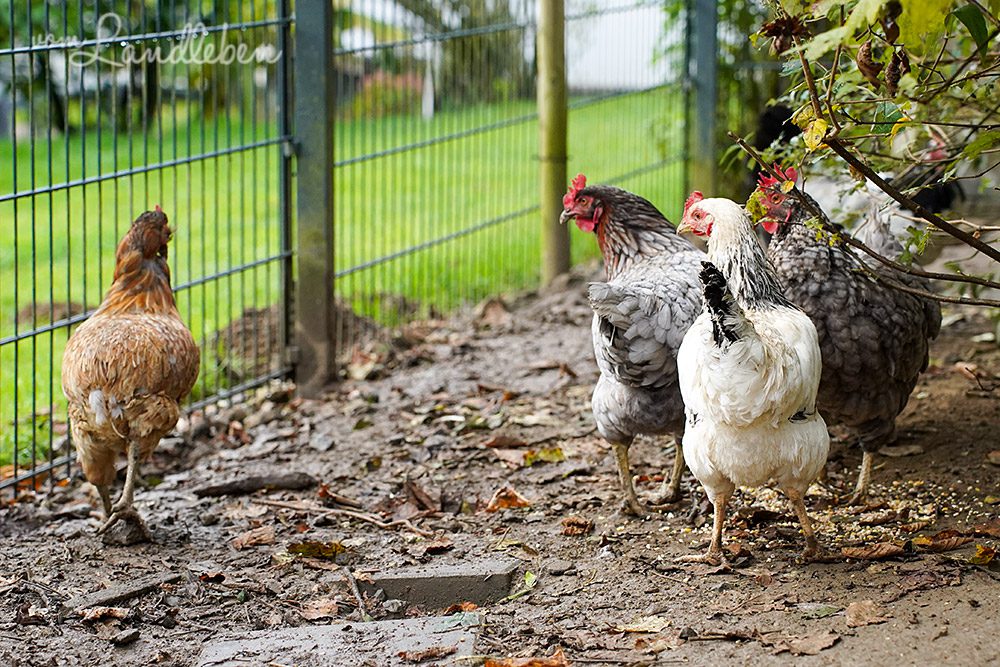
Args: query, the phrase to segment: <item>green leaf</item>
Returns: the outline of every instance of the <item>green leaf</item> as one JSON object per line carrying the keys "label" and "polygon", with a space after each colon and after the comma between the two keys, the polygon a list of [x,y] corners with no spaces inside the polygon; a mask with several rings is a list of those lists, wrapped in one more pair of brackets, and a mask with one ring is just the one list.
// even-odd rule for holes
{"label": "green leaf", "polygon": [[987,55],[988,39],[988,30],[985,19],[980,9],[976,6],[971,4],[958,8],[951,13],[960,20],[965,26],[976,43],[981,61],[985,64]]}
{"label": "green leaf", "polygon": [[937,40],[925,39],[929,34],[939,32],[943,29],[945,18],[952,4],[952,0],[904,0],[903,5],[903,11],[897,20],[900,27],[900,40],[911,53],[924,53],[927,47],[938,48],[940,42]]}
{"label": "green leaf", "polygon": [[963,158],[969,160],[973,160],[979,157],[983,151],[991,148],[995,145],[1000,144],[1000,131],[994,130],[981,133],[963,149]]}
{"label": "green leaf", "polygon": [[851,36],[851,30],[845,25],[824,32],[817,35],[804,45],[804,53],[807,60],[812,61],[817,60],[828,52],[832,50],[839,44]]}
{"label": "green leaf", "polygon": [[861,28],[866,28],[877,20],[880,11],[886,0],[860,0],[850,14],[846,23],[846,26],[852,33]]}
{"label": "green leaf", "polygon": [[878,134],[889,134],[893,129],[896,122],[902,119],[904,115],[898,106],[890,102],[881,102],[876,105],[874,115],[872,131]]}

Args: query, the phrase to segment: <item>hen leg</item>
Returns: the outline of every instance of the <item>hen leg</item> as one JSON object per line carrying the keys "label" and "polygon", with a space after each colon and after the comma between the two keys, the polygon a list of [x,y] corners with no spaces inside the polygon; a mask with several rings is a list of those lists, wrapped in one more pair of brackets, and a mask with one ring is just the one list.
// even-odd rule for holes
{"label": "hen leg", "polygon": [[97,489],[101,499],[104,511],[105,518],[109,517],[111,513],[112,504],[110,496],[110,489],[109,485],[97,485]]}
{"label": "hen leg", "polygon": [[134,492],[139,463],[140,451],[139,441],[131,440],[128,447],[128,464],[125,482],[121,497],[111,508],[105,522],[98,530],[98,534],[103,534],[112,526],[120,520],[128,520],[137,524],[148,539],[148,532],[138,514],[133,508]]}
{"label": "hen leg", "polygon": [[848,504],[857,505],[866,503],[868,495],[868,488],[870,484],[874,454],[868,451],[864,451],[860,470],[855,490],[853,494],[848,500]]}
{"label": "hen leg", "polygon": [[675,562],[695,562],[719,565],[725,561],[721,546],[723,529],[728,502],[733,492],[733,488],[710,498],[714,507],[713,531],[710,545],[707,553],[700,555],[679,557]]}
{"label": "hen leg", "polygon": [[803,554],[803,558],[807,561],[817,560],[822,558],[822,553],[815,535],[811,520],[807,512],[804,502],[801,490],[785,487],[784,491],[790,502],[801,524],[806,544]]}
{"label": "hen leg", "polygon": [[625,511],[639,517],[645,516],[647,512],[639,502],[635,491],[628,460],[628,453],[629,445],[621,443],[612,443],[617,463],[618,472],[622,489],[625,495]]}
{"label": "hen leg", "polygon": [[654,507],[673,503],[680,499],[681,495],[680,489],[681,481],[685,465],[682,446],[682,437],[678,435],[675,438],[675,454],[672,471],[669,480],[665,479],[659,491],[653,500]]}

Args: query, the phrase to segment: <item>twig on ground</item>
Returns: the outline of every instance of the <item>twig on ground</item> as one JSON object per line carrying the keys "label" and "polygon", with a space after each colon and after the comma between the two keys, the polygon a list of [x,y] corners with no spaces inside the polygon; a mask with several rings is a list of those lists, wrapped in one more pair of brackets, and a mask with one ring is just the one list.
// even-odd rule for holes
{"label": "twig on ground", "polygon": [[322,515],[339,516],[344,516],[367,522],[384,529],[389,529],[401,527],[414,533],[426,537],[433,537],[435,533],[417,528],[408,519],[399,519],[391,521],[383,521],[371,514],[352,510],[328,508],[300,503],[277,501],[262,499],[253,499],[252,502],[263,505]]}
{"label": "twig on ground", "polygon": [[246,495],[263,489],[272,490],[300,490],[317,485],[317,480],[308,474],[299,472],[253,476],[240,478],[202,487],[194,490],[193,493],[198,497],[213,497],[235,495]]}
{"label": "twig on ground", "polygon": [[360,619],[367,622],[373,620],[371,616],[367,612],[363,598],[356,580],[348,566],[342,566],[342,570],[347,581],[356,600]]}

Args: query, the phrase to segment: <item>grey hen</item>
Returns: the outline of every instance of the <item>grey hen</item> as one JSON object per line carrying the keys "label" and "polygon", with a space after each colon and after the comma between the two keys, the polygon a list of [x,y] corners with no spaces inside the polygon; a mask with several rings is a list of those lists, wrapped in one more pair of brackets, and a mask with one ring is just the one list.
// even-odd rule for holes
{"label": "grey hen", "polygon": [[601,374],[592,397],[592,407],[598,431],[613,447],[628,511],[640,516],[646,512],[636,496],[629,467],[628,449],[637,434],[673,435],[676,452],[672,473],[664,482],[658,502],[671,502],[678,498],[684,464],[682,450],[684,410],[677,379],[676,355],[685,333],[701,312],[701,292],[698,274],[705,255],[688,241],[677,234],[673,226],[650,202],[625,190],[608,186],[586,186],[584,177],[578,176],[564,199],[563,221],[574,218],[579,229],[596,235],[604,260],[607,282],[591,283],[588,296],[594,312],[592,335],[595,355]]}
{"label": "grey hen", "polygon": [[[838,247],[831,247],[804,224],[814,215],[776,179],[764,176],[751,200],[763,205],[765,229],[774,235],[767,250],[789,299],[808,314],[817,328],[824,362],[817,403],[827,422],[844,424],[855,431],[864,454],[861,469],[851,503],[864,502],[868,492],[874,453],[895,439],[897,417],[905,407],[921,372],[928,367],[929,341],[938,335],[942,319],[938,302],[897,290],[867,276],[852,257]],[[883,226],[885,221],[874,218],[869,240],[884,257],[898,257],[903,249]],[[897,272],[873,261],[867,264],[872,271],[913,287],[930,290],[926,280]],[[787,171],[788,180],[795,181],[794,169]]]}

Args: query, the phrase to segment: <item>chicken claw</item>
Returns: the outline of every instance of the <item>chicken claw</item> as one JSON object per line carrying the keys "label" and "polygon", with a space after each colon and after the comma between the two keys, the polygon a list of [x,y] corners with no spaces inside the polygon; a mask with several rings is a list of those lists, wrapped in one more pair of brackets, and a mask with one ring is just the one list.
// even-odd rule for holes
{"label": "chicken claw", "polygon": [[[112,513],[97,531],[97,535],[102,535],[105,542],[120,542],[126,545],[142,542],[148,542],[152,541],[151,535],[144,521],[135,509],[131,507],[124,507],[117,510],[113,510]],[[118,540],[111,539],[111,534],[107,532],[119,522],[124,522],[129,525]]]}
{"label": "chicken claw", "polygon": [[719,566],[727,564],[726,558],[721,550],[714,550],[710,549],[708,552],[698,555],[691,555],[679,557],[673,561],[677,563],[699,563],[708,564],[714,566]]}

